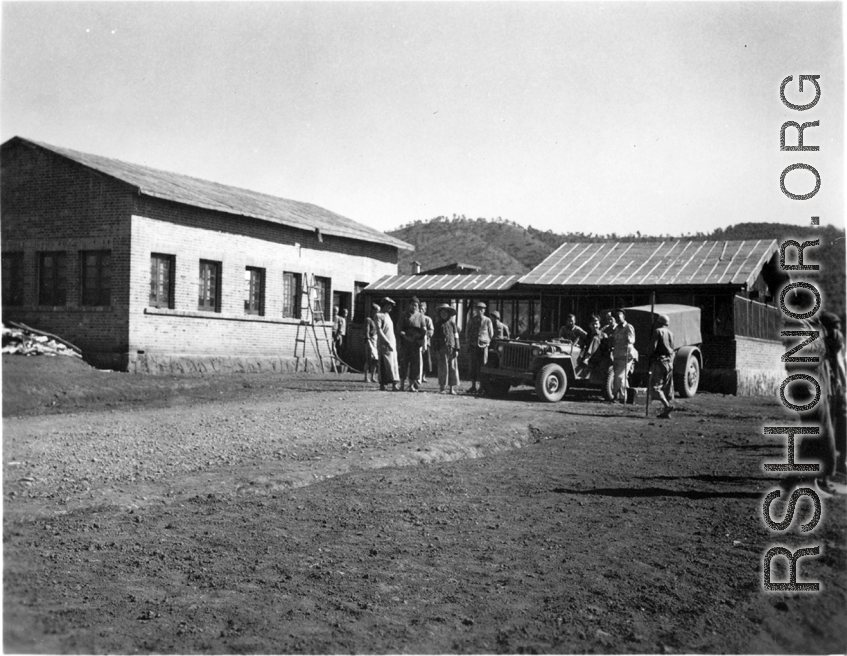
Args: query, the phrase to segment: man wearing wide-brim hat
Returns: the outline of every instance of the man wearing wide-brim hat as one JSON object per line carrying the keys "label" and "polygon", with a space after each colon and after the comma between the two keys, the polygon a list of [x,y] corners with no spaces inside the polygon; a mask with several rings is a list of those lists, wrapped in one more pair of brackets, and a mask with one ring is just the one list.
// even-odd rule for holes
{"label": "man wearing wide-brim hat", "polygon": [[494,336],[492,320],[484,315],[486,304],[478,300],[474,305],[466,330],[466,337],[468,344],[470,367],[471,388],[467,389],[469,394],[475,394],[479,392],[478,384],[481,366],[487,364],[488,348]]}
{"label": "man wearing wide-brim hat", "polygon": [[380,358],[380,389],[385,390],[388,383],[392,383],[392,391],[398,391],[399,377],[396,342],[393,323],[390,313],[396,304],[392,299],[385,297],[380,302],[380,310],[375,317],[377,332],[377,346]]}
{"label": "man wearing wide-brim hat", "polygon": [[436,309],[436,320],[432,340],[432,348],[436,355],[439,384],[441,393],[457,394],[456,389],[459,385],[458,359],[459,345],[459,332],[454,319],[457,311],[448,304],[441,304]]}
{"label": "man wearing wide-brim hat", "polygon": [[648,391],[652,399],[657,399],[662,403],[663,411],[658,417],[663,418],[668,418],[673,409],[672,401],[674,396],[673,376],[674,338],[669,328],[669,317],[663,314],[659,314],[656,321],[657,326],[654,330],[648,352],[651,361],[650,374],[651,387]]}

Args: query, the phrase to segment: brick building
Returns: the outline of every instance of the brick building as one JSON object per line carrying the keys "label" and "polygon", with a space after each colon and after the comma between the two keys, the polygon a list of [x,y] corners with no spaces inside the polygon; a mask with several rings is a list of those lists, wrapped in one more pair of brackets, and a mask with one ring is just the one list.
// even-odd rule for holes
{"label": "brick building", "polygon": [[525,276],[504,276],[480,274],[454,275],[392,275],[376,281],[365,291],[374,297],[389,294],[402,304],[414,294],[431,306],[448,301],[458,308],[460,323],[473,301],[484,300],[489,310],[497,310],[514,336],[553,335],[572,312],[584,326],[591,314],[609,308],[649,305],[655,293],[655,302],[700,306],[703,357],[702,388],[709,390],[741,394],[771,394],[786,377],[780,358],[785,351],[780,341],[781,314],[774,300],[783,278],[777,267],[777,241],[769,239],[752,241],[673,241],[663,242],[565,243]]}
{"label": "brick building", "polygon": [[[310,319],[318,298],[327,320],[333,304],[348,309],[354,319],[364,319],[361,291],[376,279],[397,273],[398,249],[412,249],[408,244],[320,207],[14,137],[2,145],[2,249],[3,317],[60,335],[81,348],[87,361],[98,366],[142,372],[286,370],[295,365],[295,339],[306,332],[300,321]],[[307,340],[306,357],[315,365],[314,346]]]}

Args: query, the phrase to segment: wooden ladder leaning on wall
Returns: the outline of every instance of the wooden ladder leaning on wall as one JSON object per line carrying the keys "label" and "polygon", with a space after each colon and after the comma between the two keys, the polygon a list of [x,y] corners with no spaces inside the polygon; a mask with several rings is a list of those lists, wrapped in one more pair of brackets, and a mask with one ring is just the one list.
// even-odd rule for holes
{"label": "wooden ladder leaning on wall", "polygon": [[[340,371],[337,354],[325,324],[323,307],[318,288],[315,283],[315,275],[303,274],[303,279],[309,283],[302,287],[299,300],[302,313],[304,306],[303,300],[305,296],[306,319],[302,317],[298,325],[295,340],[295,371],[301,371],[301,361],[302,363],[302,371],[306,371],[307,355],[307,343],[311,344],[319,363],[321,371],[325,373],[324,358],[329,358],[331,371],[336,373]],[[316,325],[319,321],[322,334],[320,334]],[[323,343],[324,352],[320,349]]]}

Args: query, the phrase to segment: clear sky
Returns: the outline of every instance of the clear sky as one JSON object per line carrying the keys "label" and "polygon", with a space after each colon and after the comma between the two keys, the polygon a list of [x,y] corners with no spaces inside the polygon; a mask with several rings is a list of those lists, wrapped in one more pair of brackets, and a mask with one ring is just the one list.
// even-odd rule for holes
{"label": "clear sky", "polygon": [[[445,2],[91,3],[5,2],[2,6],[0,138],[19,136],[316,204],[381,230],[443,214],[506,219],[558,232],[671,234],[706,231],[745,220],[808,224],[812,214],[841,227],[844,220],[844,82],[842,8],[839,3],[740,2],[578,3]],[[821,173],[821,190],[810,201],[789,200],[779,189],[780,172],[795,161],[810,164]],[[820,74],[821,100],[811,111],[790,111],[779,99],[780,81],[793,74],[786,96],[799,105],[815,95],[796,89],[799,74]],[[786,120],[821,122],[806,131],[805,145],[820,145],[820,152],[779,152],[779,128]],[[789,174],[786,184],[798,194],[812,189],[813,175],[800,169]]]}

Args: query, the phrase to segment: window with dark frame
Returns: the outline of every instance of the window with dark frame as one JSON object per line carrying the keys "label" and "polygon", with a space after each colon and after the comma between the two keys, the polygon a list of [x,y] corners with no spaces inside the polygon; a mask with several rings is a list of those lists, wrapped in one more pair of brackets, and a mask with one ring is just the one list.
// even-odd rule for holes
{"label": "window with dark frame", "polygon": [[7,252],[2,254],[2,304],[5,306],[16,306],[23,305],[23,262],[24,256],[23,252]]}
{"label": "window with dark frame", "polygon": [[101,251],[82,251],[81,256],[81,278],[82,286],[81,304],[87,306],[109,306],[111,301],[111,251],[105,250]]}
{"label": "window with dark frame", "polygon": [[38,284],[39,288],[38,301],[39,305],[56,306],[62,306],[66,304],[67,280],[67,254],[63,252],[41,252],[39,256]]}
{"label": "window with dark frame", "polygon": [[171,255],[151,253],[151,265],[150,288],[149,307],[174,309],[175,256]]}
{"label": "window with dark frame", "polygon": [[[332,303],[331,278],[327,277],[315,276],[314,279],[317,292],[317,297],[314,302],[313,310],[316,314],[320,313],[324,321],[331,321]],[[319,301],[320,307],[318,305]]]}
{"label": "window with dark frame", "polygon": [[288,272],[283,272],[283,301],[282,316],[285,318],[292,318],[299,319],[301,316],[301,303],[302,289],[301,274]]}
{"label": "window with dark frame", "polygon": [[246,267],[245,274],[245,287],[246,297],[244,301],[244,310],[245,314],[264,316],[265,276],[265,269],[256,267]]}
{"label": "window with dark frame", "polygon": [[199,267],[199,282],[198,309],[202,311],[221,312],[221,263],[207,260],[200,260]]}

